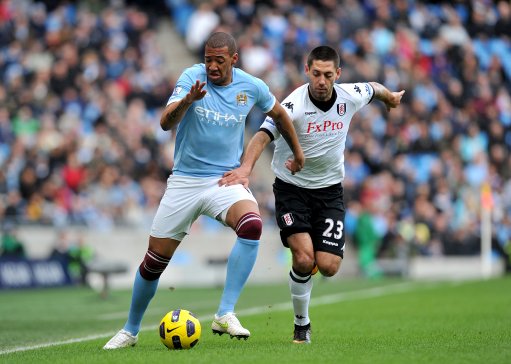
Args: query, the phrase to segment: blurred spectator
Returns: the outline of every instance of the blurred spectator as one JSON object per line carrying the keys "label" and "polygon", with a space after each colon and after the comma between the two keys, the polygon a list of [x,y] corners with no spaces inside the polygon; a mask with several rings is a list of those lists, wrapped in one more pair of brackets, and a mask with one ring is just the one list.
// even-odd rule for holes
{"label": "blurred spectator", "polygon": [[[492,212],[492,227],[502,247],[510,247],[511,234],[511,198],[511,6],[508,1],[435,2],[431,1],[305,1],[219,0],[198,3],[185,0],[164,1],[191,52],[200,53],[204,38],[212,31],[222,28],[240,39],[240,66],[255,70],[271,87],[277,97],[288,94],[303,82],[304,53],[322,42],[339,49],[344,82],[373,79],[393,89],[406,89],[401,108],[389,113],[372,103],[353,120],[347,142],[345,187],[348,198],[359,201],[365,180],[374,177],[381,182],[380,194],[388,196],[376,219],[383,247],[391,241],[414,243],[414,254],[475,254],[479,237],[480,215],[478,199],[482,182],[490,182],[496,205]],[[0,41],[0,218],[24,223],[85,225],[90,228],[108,229],[118,225],[146,228],[165,186],[165,180],[172,165],[172,136],[159,130],[158,116],[172,90],[174,80],[161,71],[165,61],[156,42],[156,24],[167,16],[138,1],[108,3],[92,2],[41,2],[26,0],[1,2]],[[262,174],[250,181],[264,216],[271,216],[271,182]],[[249,117],[247,132],[259,129],[261,114],[256,110]],[[357,214],[352,214],[354,228]]]}
{"label": "blurred spectator", "polygon": [[363,184],[360,196],[361,208],[357,215],[356,226],[353,235],[353,242],[357,249],[359,265],[363,275],[367,277],[374,278],[380,276],[381,272],[376,263],[377,254],[380,249],[381,242],[383,234],[379,230],[377,226],[378,214],[381,212],[379,204],[380,195],[378,190],[375,185],[376,181],[372,178],[368,178]]}
{"label": "blurred spectator", "polygon": [[[163,159],[161,149],[167,146],[167,140],[157,136],[159,112],[172,90],[170,79],[159,70],[164,59],[156,44],[155,33],[156,19],[160,16],[152,6],[147,12],[120,2],[100,5],[95,3],[43,2],[25,0],[13,2],[2,2],[2,20],[0,28],[0,153],[0,220],[8,219],[22,223],[51,224],[58,227],[69,225],[86,225],[94,228],[108,229],[117,224],[133,224],[133,216],[127,217],[128,205],[140,204],[140,211],[145,215],[148,201],[141,187],[142,178],[153,178],[164,183],[166,173],[171,167],[168,159]],[[107,180],[107,171],[120,169],[138,188],[140,195],[128,198],[124,194],[119,177]],[[105,191],[109,182],[109,192],[104,199],[99,191]],[[147,226],[140,221],[136,226]],[[104,202],[113,202],[107,208]]]}
{"label": "blurred spectator", "polygon": [[213,6],[208,2],[201,2],[195,11],[191,15],[187,26],[186,43],[190,50],[197,54],[201,54],[204,43],[212,31],[219,23],[219,17],[215,12]]}
{"label": "blurred spectator", "polygon": [[17,230],[14,224],[8,223],[4,226],[1,239],[0,256],[10,258],[24,258],[26,255],[24,246],[22,241],[18,238],[17,234]]}
{"label": "blurred spectator", "polygon": [[50,254],[49,258],[60,260],[65,263],[72,280],[83,285],[87,285],[87,275],[88,273],[87,264],[91,262],[94,257],[94,252],[92,248],[85,243],[83,235],[79,234],[74,237],[69,230],[64,229],[57,231],[57,235],[53,250]]}

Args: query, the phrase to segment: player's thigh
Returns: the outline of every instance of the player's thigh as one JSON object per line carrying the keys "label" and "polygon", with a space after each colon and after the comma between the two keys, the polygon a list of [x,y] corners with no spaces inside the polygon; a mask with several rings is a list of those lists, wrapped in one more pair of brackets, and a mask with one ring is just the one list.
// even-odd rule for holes
{"label": "player's thigh", "polygon": [[275,215],[278,226],[280,229],[281,240],[285,247],[288,247],[288,237],[294,234],[305,233],[312,231],[311,221],[311,210],[309,200],[308,191],[299,187],[286,183],[276,178],[273,188],[275,199]]}
{"label": "player's thigh", "polygon": [[202,204],[202,196],[209,186],[204,186],[204,182],[198,179],[192,179],[181,176],[170,176],[168,180],[167,187],[164,195],[161,200],[151,228],[151,236],[157,238],[168,238],[180,241],[187,235],[193,222],[197,219],[201,212]]}
{"label": "player's thigh", "polygon": [[303,273],[310,272],[314,267],[315,263],[314,250],[312,241],[310,235],[306,232],[292,234],[287,237],[287,244],[291,251],[292,255],[293,267]]}
{"label": "player's thigh", "polygon": [[216,185],[211,187],[208,191],[206,202],[204,206],[203,213],[218,220],[224,224],[234,229],[236,226],[240,218],[247,213],[252,212],[259,214],[259,210],[257,202],[250,190],[239,184],[238,185],[226,186],[220,186]]}
{"label": "player's thigh", "polygon": [[313,231],[311,233],[315,251],[321,251],[336,255],[342,258],[344,254],[345,239],[344,232],[345,211],[342,199],[342,195],[341,195],[333,199],[328,199],[320,203],[321,208],[315,208],[311,222]]}
{"label": "player's thigh", "polygon": [[260,215],[258,205],[254,201],[245,199],[238,201],[231,206],[227,210],[226,217],[224,223],[231,227],[231,228],[235,229],[239,222],[240,218],[247,214],[252,212]]}

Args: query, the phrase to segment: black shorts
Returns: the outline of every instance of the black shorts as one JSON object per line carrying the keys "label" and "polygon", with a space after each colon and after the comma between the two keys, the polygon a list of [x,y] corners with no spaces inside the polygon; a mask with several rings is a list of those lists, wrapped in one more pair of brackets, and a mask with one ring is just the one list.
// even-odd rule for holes
{"label": "black shorts", "polygon": [[287,239],[291,234],[306,232],[310,234],[315,251],[323,251],[343,257],[345,240],[344,235],[344,228],[345,210],[343,198],[343,188],[341,183],[331,186],[318,189],[308,189],[295,186],[276,178],[273,188],[275,199],[277,223],[280,229],[281,241],[288,248]]}

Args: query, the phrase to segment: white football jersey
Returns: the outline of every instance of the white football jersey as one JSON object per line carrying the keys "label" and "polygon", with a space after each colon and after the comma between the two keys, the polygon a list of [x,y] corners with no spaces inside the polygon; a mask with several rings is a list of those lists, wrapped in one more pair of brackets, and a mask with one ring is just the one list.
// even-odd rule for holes
{"label": "white football jersey", "polygon": [[285,162],[289,159],[293,159],[293,154],[285,140],[281,137],[272,119],[267,117],[261,126],[274,136],[275,148],[272,163],[272,169],[278,178],[288,183],[305,188],[314,189],[326,187],[342,182],[344,178],[344,152],[347,135],[352,117],[355,113],[372,100],[375,91],[369,83],[335,84],[334,88],[337,96],[334,104],[329,110],[323,111],[313,104],[310,98],[307,83],[294,91],[281,103],[292,119],[305,157],[305,164],[303,169],[294,175],[285,167]]}

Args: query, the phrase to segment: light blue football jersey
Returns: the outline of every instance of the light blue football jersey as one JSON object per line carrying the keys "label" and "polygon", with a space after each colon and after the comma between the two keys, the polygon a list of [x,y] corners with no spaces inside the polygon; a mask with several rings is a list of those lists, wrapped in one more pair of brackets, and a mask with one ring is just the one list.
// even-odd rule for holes
{"label": "light blue football jersey", "polygon": [[256,105],[265,113],[270,111],[275,103],[275,97],[263,81],[237,68],[233,68],[232,82],[226,86],[217,86],[207,80],[205,65],[201,63],[186,69],[181,75],[167,104],[183,99],[197,80],[201,82],[207,82],[204,88],[207,92],[204,98],[193,103],[179,124],[177,129],[173,173],[177,175],[204,177],[221,176],[225,172],[239,167],[244,144],[245,121],[250,110]]}

